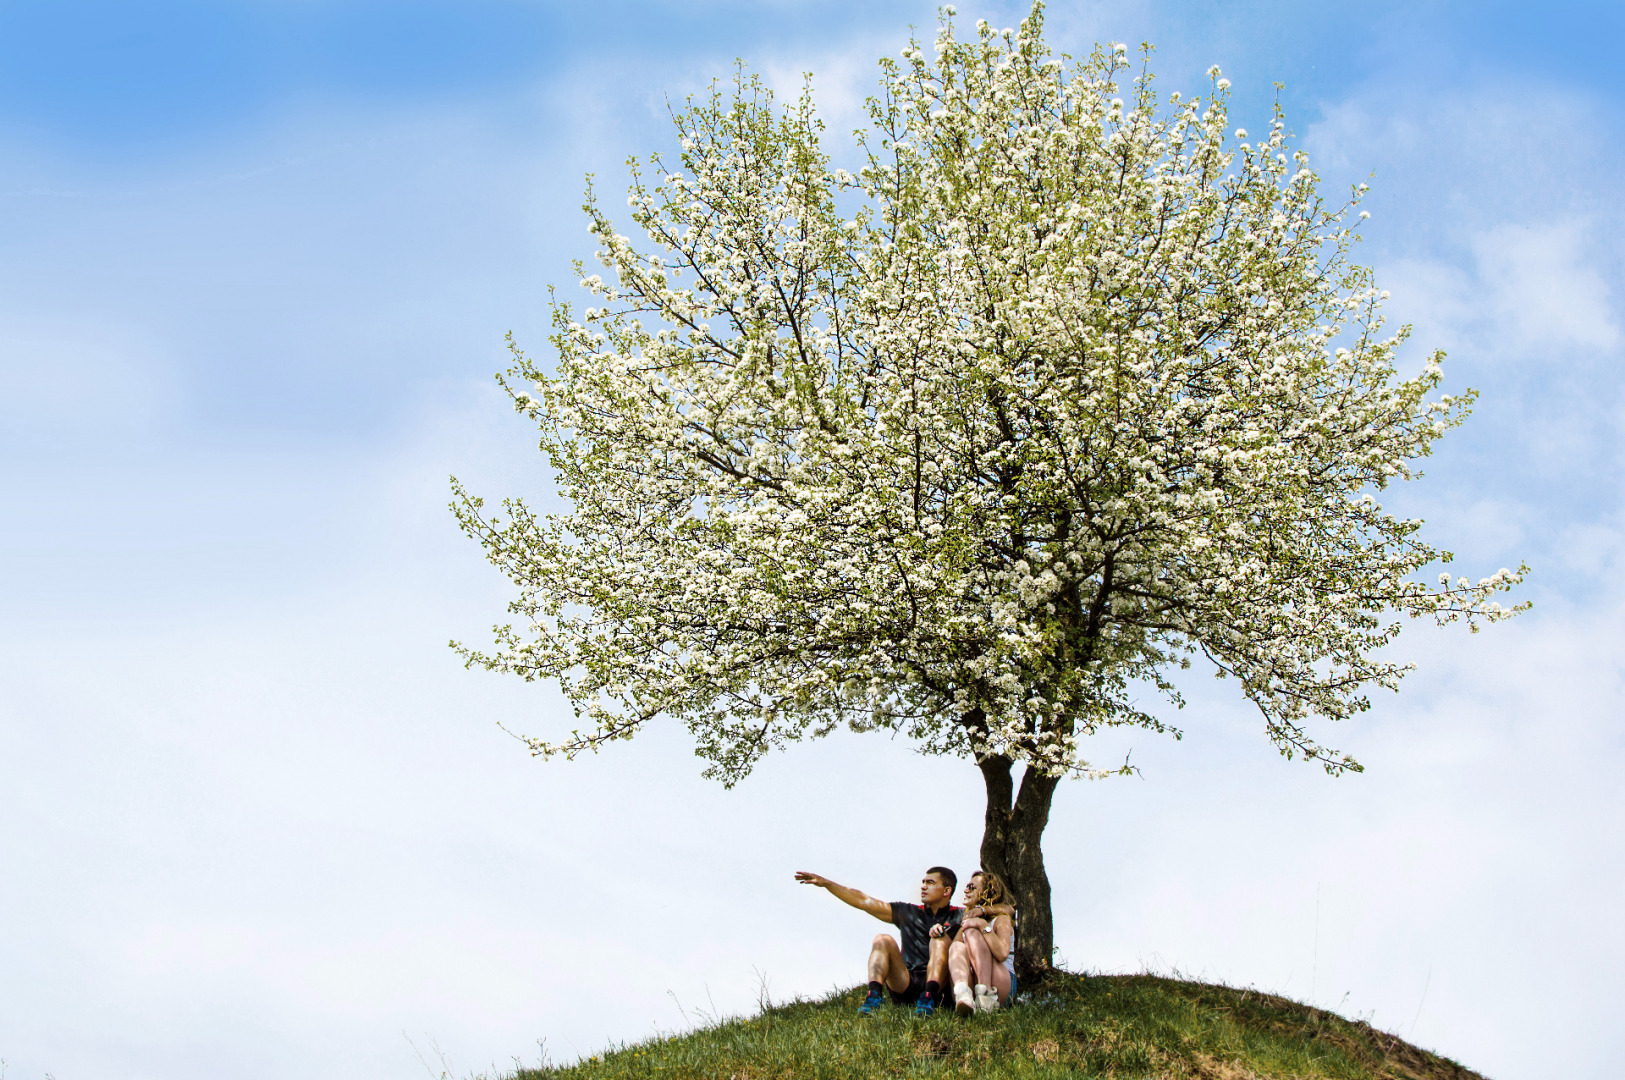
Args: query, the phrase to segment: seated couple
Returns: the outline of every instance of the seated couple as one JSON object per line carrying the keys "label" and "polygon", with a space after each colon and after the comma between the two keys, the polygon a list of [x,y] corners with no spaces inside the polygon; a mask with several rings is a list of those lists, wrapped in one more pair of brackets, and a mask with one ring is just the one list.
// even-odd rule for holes
{"label": "seated couple", "polygon": [[874,938],[868,961],[868,993],[858,1012],[867,1015],[880,1009],[883,988],[889,992],[894,1004],[915,1004],[916,1016],[930,1016],[944,1001],[942,988],[951,983],[957,1014],[994,1011],[1014,994],[1015,909],[1009,905],[1007,888],[997,874],[978,870],[964,886],[964,909],[949,904],[957,881],[954,871],[938,865],[927,871],[920,885],[921,904],[882,901],[812,873],[796,872],[796,881],[823,888],[846,903],[898,927],[902,942],[883,932]]}

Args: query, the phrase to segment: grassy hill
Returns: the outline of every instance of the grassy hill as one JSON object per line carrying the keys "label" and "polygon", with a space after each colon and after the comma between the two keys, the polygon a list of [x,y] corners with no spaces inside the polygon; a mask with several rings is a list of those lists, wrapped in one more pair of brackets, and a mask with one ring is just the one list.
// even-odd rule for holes
{"label": "grassy hill", "polygon": [[887,1077],[1023,1080],[1071,1077],[1243,1080],[1326,1078],[1341,1080],[1484,1080],[1475,1072],[1358,1022],[1271,994],[1145,975],[1089,977],[1061,973],[1005,1012],[961,1020],[950,1014],[917,1021],[910,1010],[888,1006],[877,1018],[855,1015],[862,988],[770,1008],[754,1018],[719,1023],[696,1032],[623,1046],[572,1066],[521,1070],[512,1080],[604,1080],[642,1077],[812,1080]]}

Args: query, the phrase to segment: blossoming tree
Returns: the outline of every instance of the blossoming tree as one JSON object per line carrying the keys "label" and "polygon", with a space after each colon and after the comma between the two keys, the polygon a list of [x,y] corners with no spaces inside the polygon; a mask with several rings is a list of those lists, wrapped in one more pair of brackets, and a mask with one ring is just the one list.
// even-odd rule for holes
{"label": "blossoming tree", "polygon": [[1052,912],[1040,841],[1060,779],[1097,773],[1082,755],[1086,735],[1117,724],[1179,733],[1136,701],[1152,688],[1178,707],[1174,673],[1196,658],[1239,685],[1280,751],[1340,773],[1359,764],[1320,742],[1317,727],[1367,708],[1370,687],[1395,687],[1407,667],[1383,653],[1405,615],[1479,624],[1512,614],[1491,600],[1525,571],[1425,584],[1417,575],[1450,559],[1374,498],[1465,417],[1472,395],[1438,396],[1440,353],[1409,379],[1394,368],[1405,331],[1385,336],[1370,272],[1349,262],[1351,201],[1329,209],[1279,117],[1254,141],[1228,129],[1225,79],[1203,97],[1159,96],[1118,45],[1075,62],[1052,57],[1037,6],[1018,29],[959,39],[945,20],[932,56],[914,43],[883,69],[856,175],[831,167],[809,93],[784,108],[751,76],[676,114],[680,159],[633,163],[629,213],[644,240],[622,236],[591,194],[585,209],[612,277],[582,279],[601,306],[555,305],[554,372],[519,352],[502,385],[535,422],[568,512],[540,517],[516,499],[494,514],[454,481],[458,520],[520,589],[491,652],[462,649],[470,664],[559,683],[584,723],[564,738],[528,740],[535,754],[574,757],[666,717],[686,724],[711,775],[731,786],[771,748],[845,728],[906,734],[928,753],[963,756],[980,768],[988,794],[981,862],[1010,881],[1023,914],[1017,966],[1030,978],[1051,962]]}

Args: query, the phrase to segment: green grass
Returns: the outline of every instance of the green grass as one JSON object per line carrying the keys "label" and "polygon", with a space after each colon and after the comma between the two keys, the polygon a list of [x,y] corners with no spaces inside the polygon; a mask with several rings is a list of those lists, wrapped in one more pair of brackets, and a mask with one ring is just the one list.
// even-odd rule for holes
{"label": "green grass", "polygon": [[1068,1077],[1252,1080],[1266,1078],[1327,1078],[1331,1080],[1483,1080],[1475,1073],[1359,1022],[1269,994],[1147,975],[1089,977],[1059,973],[1006,1011],[961,1020],[950,1014],[916,1021],[911,1010],[889,1006],[877,1017],[863,1018],[854,1013],[863,989],[836,992],[825,999],[773,1006],[754,1018],[721,1022],[697,1031],[618,1047],[573,1065],[520,1070],[512,1080],[607,1080],[638,1077],[821,1080],[885,1077],[1033,1080]]}

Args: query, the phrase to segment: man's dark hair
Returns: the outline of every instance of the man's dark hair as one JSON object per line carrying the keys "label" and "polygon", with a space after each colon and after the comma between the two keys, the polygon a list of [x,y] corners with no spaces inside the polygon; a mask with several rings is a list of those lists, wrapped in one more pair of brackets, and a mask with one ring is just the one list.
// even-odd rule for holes
{"label": "man's dark hair", "polygon": [[927,874],[937,874],[944,883],[951,891],[955,889],[957,885],[957,875],[950,869],[943,866],[933,866],[926,871]]}

